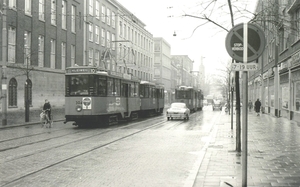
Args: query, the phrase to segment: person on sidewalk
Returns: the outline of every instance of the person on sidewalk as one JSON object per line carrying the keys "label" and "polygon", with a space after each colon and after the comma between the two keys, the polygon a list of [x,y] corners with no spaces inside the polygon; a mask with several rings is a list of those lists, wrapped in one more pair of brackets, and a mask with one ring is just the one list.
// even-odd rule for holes
{"label": "person on sidewalk", "polygon": [[249,111],[250,113],[253,107],[253,104],[251,100],[249,100],[248,105]]}
{"label": "person on sidewalk", "polygon": [[258,98],[257,101],[255,103],[255,110],[257,114],[258,117],[260,114],[261,103]]}

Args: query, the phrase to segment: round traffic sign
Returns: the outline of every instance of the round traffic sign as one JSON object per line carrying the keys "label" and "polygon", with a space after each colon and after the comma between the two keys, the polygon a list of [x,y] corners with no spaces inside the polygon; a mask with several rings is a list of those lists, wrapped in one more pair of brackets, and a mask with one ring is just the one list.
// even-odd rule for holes
{"label": "round traffic sign", "polygon": [[[248,43],[246,44],[247,48],[247,62],[250,62],[255,60],[259,58],[263,52],[265,48],[265,37],[264,33],[262,29],[256,25],[251,23],[247,23],[248,32],[247,30],[248,40],[247,38]],[[244,36],[244,25],[245,24],[241,23],[232,28],[229,32],[226,37],[226,49],[229,55],[235,60],[239,62],[243,62],[243,54],[244,46],[243,42]]]}

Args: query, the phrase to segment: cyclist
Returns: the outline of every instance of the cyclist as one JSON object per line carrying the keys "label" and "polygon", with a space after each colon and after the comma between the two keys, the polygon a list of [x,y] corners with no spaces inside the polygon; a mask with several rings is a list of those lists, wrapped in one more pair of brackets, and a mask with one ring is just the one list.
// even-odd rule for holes
{"label": "cyclist", "polygon": [[49,101],[48,100],[47,98],[45,101],[44,107],[43,105],[43,109],[48,118],[47,119],[47,120],[51,120],[51,106]]}

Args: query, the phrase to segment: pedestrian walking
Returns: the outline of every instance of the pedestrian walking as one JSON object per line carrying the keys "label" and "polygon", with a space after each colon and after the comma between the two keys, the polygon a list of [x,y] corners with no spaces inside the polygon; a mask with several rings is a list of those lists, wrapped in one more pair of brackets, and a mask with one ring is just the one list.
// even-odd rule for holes
{"label": "pedestrian walking", "polygon": [[258,98],[257,101],[255,103],[255,110],[257,114],[258,117],[260,114],[261,103]]}
{"label": "pedestrian walking", "polygon": [[249,111],[250,113],[253,107],[253,104],[251,100],[249,100],[248,105]]}

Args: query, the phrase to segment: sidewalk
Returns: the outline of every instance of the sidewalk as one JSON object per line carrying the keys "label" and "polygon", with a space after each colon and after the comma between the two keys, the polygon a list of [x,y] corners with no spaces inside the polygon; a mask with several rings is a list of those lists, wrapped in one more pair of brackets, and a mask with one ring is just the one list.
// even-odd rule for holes
{"label": "sidewalk", "polygon": [[[1,121],[0,129],[9,128],[17,126],[23,126],[37,124],[41,123],[40,121],[40,117],[41,109],[31,109],[30,111],[29,122],[25,122],[25,112],[24,110],[20,110],[8,113],[7,119],[7,125],[2,125],[2,123]],[[65,120],[64,108],[54,108],[52,112],[52,114],[54,118],[53,122],[61,121]]]}
{"label": "sidewalk", "polygon": [[[262,186],[300,186],[300,127],[296,123],[284,118],[276,118],[267,114],[263,114],[257,117],[255,113],[249,113],[248,118],[248,134],[247,185],[255,187]],[[231,129],[230,115],[222,114],[220,121],[213,127],[217,129],[217,135],[210,143],[206,151],[206,153],[198,173],[194,187],[211,186],[242,186],[242,156],[235,151],[236,142],[235,121],[234,115],[233,132]]]}

